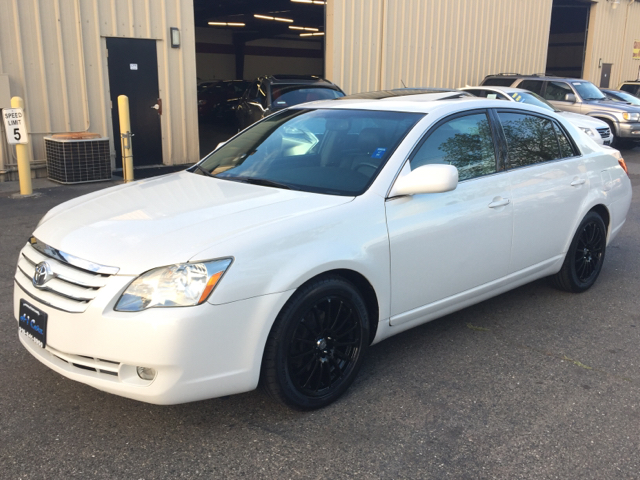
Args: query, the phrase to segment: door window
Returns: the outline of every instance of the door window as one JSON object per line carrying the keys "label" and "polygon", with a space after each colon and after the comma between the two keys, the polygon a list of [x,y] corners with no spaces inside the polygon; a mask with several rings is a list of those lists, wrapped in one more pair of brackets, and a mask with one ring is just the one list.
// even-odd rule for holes
{"label": "door window", "polygon": [[557,159],[565,156],[560,153],[560,148],[554,127],[553,122],[549,119],[533,115],[508,112],[499,112],[498,114],[507,143],[510,168],[517,168]]}
{"label": "door window", "polygon": [[542,90],[543,82],[538,80],[523,80],[518,86],[518,88],[525,89],[535,93],[539,95],[541,95]]}
{"label": "door window", "polygon": [[565,94],[573,94],[573,90],[571,88],[567,83],[563,82],[548,82],[544,96],[545,99],[555,101],[565,101]]}
{"label": "door window", "polygon": [[477,113],[452,119],[436,127],[411,158],[410,165],[412,170],[427,164],[449,164],[455,166],[458,170],[460,181],[491,174],[496,172],[496,157],[488,116],[484,113]]}
{"label": "door window", "polygon": [[562,158],[572,157],[577,155],[572,143],[569,139],[566,134],[558,125],[554,123],[554,126],[558,140],[561,154]]}

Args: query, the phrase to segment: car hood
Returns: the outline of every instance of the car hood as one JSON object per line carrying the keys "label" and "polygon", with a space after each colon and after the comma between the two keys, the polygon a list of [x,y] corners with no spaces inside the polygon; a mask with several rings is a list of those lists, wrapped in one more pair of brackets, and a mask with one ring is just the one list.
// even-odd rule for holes
{"label": "car hood", "polygon": [[589,116],[575,113],[571,112],[562,111],[558,112],[555,112],[565,118],[575,126],[579,127],[590,128],[608,128],[608,126],[605,122]]}
{"label": "car hood", "polygon": [[589,100],[584,103],[592,106],[596,106],[600,111],[619,112],[640,112],[640,107],[635,106],[621,102],[617,102],[609,100]]}
{"label": "car hood", "polygon": [[[194,260],[204,260],[196,257],[200,251],[239,235],[253,235],[259,239],[261,227],[293,217],[303,215],[349,202],[353,197],[325,195],[259,186],[212,178],[188,172],[182,172],[109,189],[72,200],[53,209],[35,231],[34,236],[43,242],[71,255],[102,265],[118,267],[121,274],[136,275],[155,267]],[[220,251],[220,256],[234,256],[234,251]]]}

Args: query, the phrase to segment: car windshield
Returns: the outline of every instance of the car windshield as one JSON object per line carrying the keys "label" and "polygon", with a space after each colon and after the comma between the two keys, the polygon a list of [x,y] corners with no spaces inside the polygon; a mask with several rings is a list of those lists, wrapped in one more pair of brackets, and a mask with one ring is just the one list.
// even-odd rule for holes
{"label": "car windshield", "polygon": [[320,100],[328,100],[343,97],[343,93],[334,89],[323,87],[316,87],[305,85],[281,85],[277,86],[272,86],[271,94],[272,110],[284,108],[302,103]]}
{"label": "car windshield", "polygon": [[570,82],[573,87],[579,94],[583,100],[605,100],[606,98],[600,90],[596,86],[591,83],[587,81],[581,80],[576,81],[572,81]]}
{"label": "car windshield", "polygon": [[620,91],[616,91],[611,93],[607,95],[609,99],[616,101],[624,102],[629,103],[633,105],[640,105],[640,98],[625,92]]}
{"label": "car windshield", "polygon": [[514,100],[518,102],[530,104],[554,111],[559,111],[554,107],[546,100],[536,94],[532,92],[513,92],[508,95]]}
{"label": "car windshield", "polygon": [[339,109],[288,109],[270,116],[252,126],[204,158],[201,163],[192,168],[192,172],[230,181],[236,181],[273,187],[336,195],[354,196],[364,193],[403,138],[425,114],[412,113]]}

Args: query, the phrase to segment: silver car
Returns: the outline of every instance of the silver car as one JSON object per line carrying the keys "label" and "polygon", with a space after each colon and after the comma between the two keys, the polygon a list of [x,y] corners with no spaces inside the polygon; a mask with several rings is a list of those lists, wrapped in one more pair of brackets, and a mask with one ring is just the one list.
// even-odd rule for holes
{"label": "silver car", "polygon": [[640,107],[609,101],[597,86],[588,81],[580,79],[549,76],[508,74],[488,75],[481,83],[482,86],[508,86],[521,88],[534,92],[547,100],[560,110],[588,115],[606,122],[610,127],[615,137],[612,146],[624,146],[621,144],[640,141]]}

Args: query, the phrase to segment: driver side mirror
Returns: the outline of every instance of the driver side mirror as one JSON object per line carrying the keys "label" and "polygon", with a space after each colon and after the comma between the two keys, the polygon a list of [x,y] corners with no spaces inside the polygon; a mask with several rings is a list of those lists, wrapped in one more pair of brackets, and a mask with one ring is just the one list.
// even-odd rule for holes
{"label": "driver side mirror", "polygon": [[567,93],[564,97],[564,101],[575,103],[577,100],[575,94],[571,93]]}
{"label": "driver side mirror", "polygon": [[458,180],[458,172],[457,168],[451,165],[441,164],[431,164],[421,166],[405,175],[398,177],[388,197],[432,193],[440,193],[454,190],[457,186]]}

